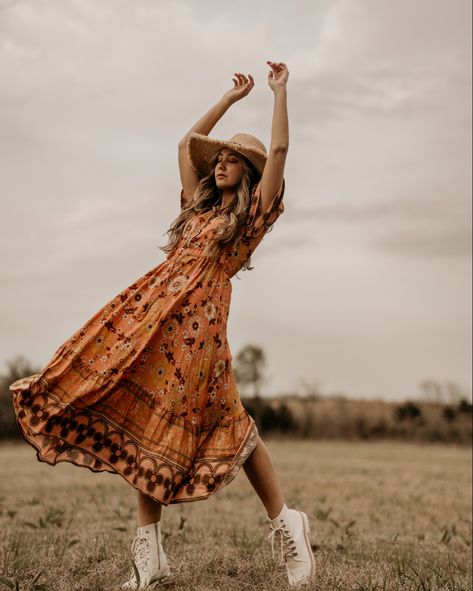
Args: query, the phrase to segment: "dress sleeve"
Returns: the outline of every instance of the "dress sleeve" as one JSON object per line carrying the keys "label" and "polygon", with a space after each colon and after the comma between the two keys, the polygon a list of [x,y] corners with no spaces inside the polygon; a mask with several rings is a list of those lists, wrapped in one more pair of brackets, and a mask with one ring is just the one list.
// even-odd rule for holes
{"label": "dress sleeve", "polygon": [[250,207],[249,213],[246,220],[244,234],[246,238],[251,239],[262,237],[271,230],[273,225],[279,216],[283,213],[284,209],[283,197],[285,190],[285,180],[283,179],[281,186],[277,193],[271,199],[269,206],[263,207],[261,196],[261,180],[255,185],[252,191]]}

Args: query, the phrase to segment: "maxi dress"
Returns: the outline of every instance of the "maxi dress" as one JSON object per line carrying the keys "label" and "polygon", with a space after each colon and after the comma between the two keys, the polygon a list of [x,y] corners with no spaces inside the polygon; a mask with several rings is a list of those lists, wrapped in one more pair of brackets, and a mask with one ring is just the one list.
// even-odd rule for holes
{"label": "maxi dress", "polygon": [[[104,471],[119,474],[138,490],[164,505],[206,498],[232,481],[256,445],[258,434],[255,422],[242,405],[232,367],[232,356],[227,340],[227,324],[232,288],[231,279],[243,266],[284,209],[283,199],[285,180],[267,208],[263,208],[259,182],[253,187],[248,217],[237,239],[225,246],[216,260],[203,254],[207,242],[224,220],[211,211],[192,217],[179,243],[167,258],[113,298],[57,349],[49,363],[39,373],[18,380],[10,385],[16,418],[21,434],[36,450],[36,459],[54,465],[64,460],[96,472]],[[185,205],[184,194],[181,189],[181,210]]]}

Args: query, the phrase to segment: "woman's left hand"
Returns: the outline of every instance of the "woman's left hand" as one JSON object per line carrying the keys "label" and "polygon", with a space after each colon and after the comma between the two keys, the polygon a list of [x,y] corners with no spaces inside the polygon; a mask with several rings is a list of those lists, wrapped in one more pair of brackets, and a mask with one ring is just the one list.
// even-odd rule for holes
{"label": "woman's left hand", "polygon": [[275,90],[280,87],[286,87],[289,75],[289,72],[287,68],[286,64],[267,61],[267,63],[271,68],[268,74],[268,83],[271,89]]}

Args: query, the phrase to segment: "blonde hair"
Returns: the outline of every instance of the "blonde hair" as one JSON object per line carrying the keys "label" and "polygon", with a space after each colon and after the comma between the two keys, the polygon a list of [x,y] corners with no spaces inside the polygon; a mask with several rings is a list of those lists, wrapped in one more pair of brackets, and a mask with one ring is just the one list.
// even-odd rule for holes
{"label": "blonde hair", "polygon": [[[240,154],[244,170],[242,180],[236,188],[236,197],[230,206],[219,214],[227,221],[220,226],[215,236],[209,240],[203,253],[210,258],[217,258],[221,250],[229,243],[236,240],[240,234],[248,215],[253,187],[260,179],[260,175],[247,158]],[[216,211],[221,202],[221,193],[215,182],[215,168],[218,162],[218,152],[210,161],[211,171],[200,180],[191,205],[183,209],[179,215],[173,222],[166,233],[170,235],[167,245],[158,247],[168,255],[174,250],[181,239],[188,223],[196,216],[209,211]],[[250,266],[251,256],[241,269],[248,270],[254,269]]]}

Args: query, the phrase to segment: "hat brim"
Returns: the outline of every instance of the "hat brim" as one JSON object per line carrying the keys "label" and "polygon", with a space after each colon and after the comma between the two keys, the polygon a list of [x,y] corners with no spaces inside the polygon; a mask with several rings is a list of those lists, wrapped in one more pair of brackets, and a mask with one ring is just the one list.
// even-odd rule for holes
{"label": "hat brim", "polygon": [[192,132],[189,136],[187,144],[187,154],[191,165],[194,171],[200,176],[205,176],[211,172],[210,163],[213,156],[220,150],[225,147],[233,150],[246,157],[253,165],[261,176],[263,172],[267,157],[265,153],[256,149],[248,148],[229,141],[214,139],[202,134]]}

